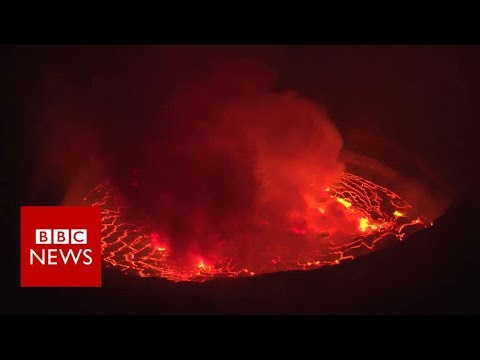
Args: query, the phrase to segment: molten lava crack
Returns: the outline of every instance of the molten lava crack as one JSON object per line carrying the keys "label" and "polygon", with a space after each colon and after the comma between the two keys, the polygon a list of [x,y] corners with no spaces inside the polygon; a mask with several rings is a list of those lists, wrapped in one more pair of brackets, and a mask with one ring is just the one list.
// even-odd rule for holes
{"label": "molten lava crack", "polygon": [[159,277],[174,281],[203,281],[220,277],[229,277],[252,276],[258,274],[289,270],[304,270],[338,264],[345,259],[352,259],[382,247],[386,247],[401,240],[407,235],[426,226],[427,220],[416,210],[392,191],[350,173],[344,173],[337,181],[326,189],[312,191],[315,204],[309,209],[307,221],[300,225],[283,229],[279,232],[269,233],[268,229],[272,226],[267,219],[260,219],[262,236],[281,237],[282,241],[278,244],[274,241],[263,247],[256,249],[257,253],[246,257],[240,257],[242,239],[249,238],[251,244],[260,235],[255,232],[240,233],[227,240],[224,234],[214,234],[219,240],[216,260],[209,263],[199,254],[194,255],[189,264],[177,262],[171,255],[169,242],[158,233],[148,221],[139,222],[127,221],[125,214],[126,207],[122,203],[122,199],[109,180],[91,190],[83,200],[91,206],[102,206],[102,250],[105,263],[126,273],[133,274],[143,277]]}

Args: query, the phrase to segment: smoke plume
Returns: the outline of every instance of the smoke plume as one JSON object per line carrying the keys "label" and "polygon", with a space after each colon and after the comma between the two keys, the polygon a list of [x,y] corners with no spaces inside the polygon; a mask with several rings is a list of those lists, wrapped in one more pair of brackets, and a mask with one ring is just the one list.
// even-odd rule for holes
{"label": "smoke plume", "polygon": [[[277,88],[278,74],[266,65],[252,60],[229,57],[207,56],[199,60],[197,69],[194,60],[176,56],[154,62],[140,56],[134,61],[124,61],[125,67],[113,71],[114,64],[103,60],[105,66],[80,64],[82,78],[70,80],[84,85],[69,89],[68,78],[58,84],[47,71],[43,92],[48,129],[65,129],[61,132],[46,130],[52,140],[45,148],[43,157],[51,160],[48,166],[69,186],[65,189],[64,204],[73,204],[85,194],[95,181],[110,178],[128,204],[128,216],[134,219],[149,220],[162,240],[179,260],[191,258],[192,254],[214,257],[219,245],[235,241],[244,257],[261,248],[276,246],[292,246],[292,239],[285,239],[285,231],[303,232],[309,227],[307,212],[313,202],[312,189],[322,189],[338,176],[343,167],[338,158],[342,143],[341,136],[329,120],[325,109],[291,90]],[[177,64],[172,59],[184,59],[183,64]]]}
{"label": "smoke plume", "polygon": [[[172,251],[182,255],[197,253],[207,256],[214,253],[219,241],[228,241],[248,233],[249,229],[256,229],[263,223],[269,222],[279,233],[293,227],[300,228],[308,226],[305,222],[306,213],[314,200],[306,195],[312,193],[311,188],[323,188],[338,175],[342,168],[338,158],[342,143],[341,137],[328,118],[324,109],[290,90],[275,90],[277,76],[273,70],[262,64],[246,60],[221,58],[212,61],[202,75],[172,92],[163,111],[149,129],[150,141],[133,140],[134,146],[142,147],[142,157],[138,160],[133,182],[118,183],[129,200],[132,214],[136,212],[151,219],[170,245]],[[265,246],[257,236],[249,242],[261,242],[250,246]]]}

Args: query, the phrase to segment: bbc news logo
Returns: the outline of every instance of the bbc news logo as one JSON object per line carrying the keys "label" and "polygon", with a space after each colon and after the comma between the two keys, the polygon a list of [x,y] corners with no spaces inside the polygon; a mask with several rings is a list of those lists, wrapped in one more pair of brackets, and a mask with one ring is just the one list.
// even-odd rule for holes
{"label": "bbc news logo", "polygon": [[[30,249],[30,265],[34,265],[35,259],[39,264],[46,265],[57,265],[59,261],[65,265],[72,261],[76,265],[82,256],[83,258],[83,264],[90,266],[93,261],[91,255],[92,249],[88,248],[75,251],[71,249],[58,248],[58,249],[53,248],[48,249],[42,248],[40,254],[33,249]],[[87,229],[52,229],[36,229],[36,234],[35,241],[37,245],[48,245],[52,244],[57,245],[87,245]]]}
{"label": "bbc news logo", "polygon": [[26,206],[21,208],[21,287],[101,287],[101,211],[99,207],[70,207],[63,206],[41,207]]}

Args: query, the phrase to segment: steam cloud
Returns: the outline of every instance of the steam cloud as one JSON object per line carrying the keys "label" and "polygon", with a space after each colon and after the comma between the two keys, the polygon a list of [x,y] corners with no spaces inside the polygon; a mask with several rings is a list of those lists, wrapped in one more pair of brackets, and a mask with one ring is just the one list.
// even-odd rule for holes
{"label": "steam cloud", "polygon": [[[190,254],[200,253],[207,258],[214,255],[219,243],[240,239],[242,253],[247,257],[258,247],[281,246],[285,231],[292,228],[307,229],[306,212],[313,202],[311,189],[324,187],[338,176],[343,167],[338,159],[342,144],[341,136],[329,120],[325,109],[292,91],[276,88],[277,74],[266,65],[251,60],[215,57],[202,66],[186,75],[178,73],[164,78],[152,76],[154,82],[136,78],[127,69],[123,79],[132,89],[117,86],[118,79],[104,71],[101,76],[94,75],[93,85],[82,93],[69,93],[68,87],[55,89],[59,105],[67,98],[76,105],[63,107],[74,109],[74,114],[52,115],[52,101],[48,101],[52,129],[61,124],[70,124],[82,134],[82,142],[69,132],[54,137],[62,141],[52,142],[46,154],[56,154],[54,168],[68,170],[71,178],[63,180],[71,185],[65,194],[65,204],[91,187],[94,173],[101,177],[108,176],[119,189],[129,204],[129,217],[152,220],[156,229],[178,259],[188,259]],[[261,236],[262,225],[269,222],[269,232]],[[74,167],[71,158],[77,159],[80,166]],[[256,231],[257,237],[248,237],[249,231]],[[78,181],[91,182],[82,188]]]}
{"label": "steam cloud", "polygon": [[[181,255],[199,252],[207,256],[214,253],[218,241],[231,239],[264,221],[270,221],[279,231],[294,227],[305,227],[305,214],[314,199],[306,197],[313,187],[324,187],[339,174],[342,168],[338,158],[342,143],[340,135],[328,119],[324,109],[291,91],[274,90],[276,74],[266,66],[250,61],[221,58],[212,62],[202,77],[177,89],[170,99],[162,117],[168,124],[162,123],[161,130],[153,124],[153,140],[144,144],[139,138],[135,145],[144,147],[145,151],[140,166],[141,171],[135,181],[138,185],[133,191],[127,183],[123,189],[129,198],[132,208],[151,218],[170,243],[171,249]],[[266,244],[250,244],[250,246],[262,246]],[[254,241],[263,242],[257,237]]]}

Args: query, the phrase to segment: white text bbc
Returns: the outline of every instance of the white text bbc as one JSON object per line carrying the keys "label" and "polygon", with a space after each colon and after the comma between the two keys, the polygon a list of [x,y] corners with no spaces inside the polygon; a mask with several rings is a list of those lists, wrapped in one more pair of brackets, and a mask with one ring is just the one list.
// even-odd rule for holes
{"label": "white text bbc", "polygon": [[38,245],[46,245],[55,244],[60,245],[64,244],[79,245],[83,245],[87,244],[87,229],[36,229],[35,243]]}

